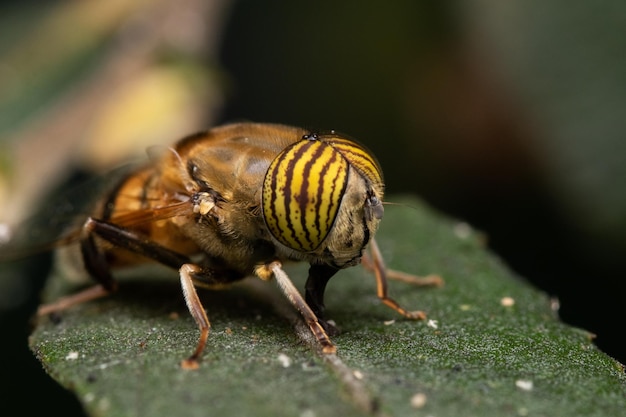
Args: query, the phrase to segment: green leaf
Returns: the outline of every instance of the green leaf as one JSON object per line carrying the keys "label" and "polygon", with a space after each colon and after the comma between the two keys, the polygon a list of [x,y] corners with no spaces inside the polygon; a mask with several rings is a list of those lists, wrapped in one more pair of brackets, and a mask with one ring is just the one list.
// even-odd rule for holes
{"label": "green leaf", "polygon": [[[100,416],[178,415],[265,416],[354,416],[366,414],[396,416],[417,415],[456,416],[549,415],[594,416],[620,415],[626,408],[626,377],[621,365],[594,347],[590,333],[560,323],[551,300],[511,273],[501,261],[484,249],[484,237],[466,226],[434,214],[414,198],[394,198],[406,206],[389,206],[377,239],[389,267],[417,274],[439,273],[446,281],[443,288],[419,288],[391,281],[388,292],[405,308],[426,310],[429,320],[420,322],[403,319],[378,301],[373,276],[361,266],[340,272],[328,285],[326,301],[328,315],[343,331],[333,338],[338,348],[337,355],[322,356],[312,343],[308,329],[273,284],[251,278],[224,291],[204,291],[200,294],[212,323],[212,332],[199,370],[182,370],[178,363],[193,351],[199,333],[186,310],[175,272],[145,271],[138,277],[121,279],[119,292],[105,299],[82,304],[63,312],[56,320],[41,319],[30,340],[31,347],[52,377],[76,394],[88,414]],[[48,301],[73,288],[59,275],[48,285]],[[287,270],[300,289],[306,277],[307,265],[295,265]]]}

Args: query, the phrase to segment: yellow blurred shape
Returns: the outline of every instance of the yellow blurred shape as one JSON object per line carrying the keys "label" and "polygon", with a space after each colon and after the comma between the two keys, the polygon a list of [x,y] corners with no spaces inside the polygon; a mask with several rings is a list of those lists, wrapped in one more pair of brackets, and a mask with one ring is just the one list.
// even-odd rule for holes
{"label": "yellow blurred shape", "polygon": [[[176,67],[151,67],[137,73],[135,77],[120,85],[108,95],[96,113],[96,117],[89,127],[81,148],[81,160],[91,168],[106,167],[119,162],[133,155],[142,154],[150,145],[169,144],[190,132],[188,127],[200,124],[202,115],[212,114],[207,107],[206,98],[211,84],[200,81],[199,77],[188,77],[189,72]],[[198,83],[204,84],[199,88]]]}

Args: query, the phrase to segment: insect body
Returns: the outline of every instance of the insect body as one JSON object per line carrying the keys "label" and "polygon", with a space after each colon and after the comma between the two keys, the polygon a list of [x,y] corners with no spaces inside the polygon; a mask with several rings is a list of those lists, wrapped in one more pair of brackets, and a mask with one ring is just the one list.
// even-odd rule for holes
{"label": "insect body", "polygon": [[[372,251],[371,264],[377,278],[379,299],[403,315],[413,319],[424,319],[424,313],[406,311],[387,296],[385,268],[373,237],[383,214],[382,202],[384,187],[381,169],[373,156],[362,146],[338,133],[315,134],[298,128],[279,125],[243,123],[223,126],[181,140],[150,164],[131,173],[122,179],[81,227],[79,243],[85,268],[98,283],[95,287],[41,308],[40,314],[65,308],[70,305],[113,292],[117,286],[110,270],[148,260],[156,261],[178,270],[186,304],[201,332],[195,352],[182,365],[194,369],[206,343],[210,324],[195,287],[219,287],[251,275],[267,280],[274,278],[289,301],[298,309],[325,353],[336,352],[328,334],[334,334],[335,328],[324,320],[324,292],[328,280],[339,270],[360,263],[367,245]],[[304,261],[310,264],[304,299],[281,267],[286,261]]]}

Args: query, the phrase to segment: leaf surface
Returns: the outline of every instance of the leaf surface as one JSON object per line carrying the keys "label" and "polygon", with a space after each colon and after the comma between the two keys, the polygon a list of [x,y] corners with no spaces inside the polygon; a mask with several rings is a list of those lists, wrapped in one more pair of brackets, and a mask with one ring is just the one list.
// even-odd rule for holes
{"label": "leaf surface", "polygon": [[[184,371],[178,363],[193,351],[199,332],[185,308],[175,272],[146,270],[139,276],[120,280],[120,291],[110,297],[71,308],[55,319],[42,318],[31,337],[30,346],[51,376],[76,394],[90,416],[169,416],[183,413],[187,416],[294,416],[421,415],[452,416],[551,415],[594,416],[621,415],[626,408],[626,377],[622,366],[593,346],[591,333],[560,323],[551,300],[525,283],[483,247],[485,237],[466,226],[433,213],[416,198],[395,196],[405,207],[388,206],[377,240],[389,267],[422,275],[437,273],[445,279],[443,288],[420,288],[390,280],[389,292],[403,307],[427,311],[428,320],[419,322],[403,319],[378,301],[373,276],[361,266],[342,271],[328,284],[326,302],[328,316],[343,332],[333,338],[339,350],[336,356],[319,355],[301,318],[282,297],[275,285],[250,278],[224,291],[202,291],[200,295],[213,326],[203,361],[197,371]],[[49,282],[46,296],[49,301],[75,288],[58,275]],[[302,290],[308,266],[293,265],[286,270]]]}

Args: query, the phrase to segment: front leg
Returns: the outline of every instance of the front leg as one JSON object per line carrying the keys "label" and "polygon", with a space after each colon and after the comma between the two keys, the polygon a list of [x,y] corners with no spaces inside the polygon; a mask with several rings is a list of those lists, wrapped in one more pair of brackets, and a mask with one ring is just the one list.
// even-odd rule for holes
{"label": "front leg", "polygon": [[181,286],[185,302],[190,313],[197,325],[200,331],[200,335],[195,350],[190,357],[181,362],[182,369],[197,369],[199,365],[198,362],[206,345],[208,339],[210,328],[210,322],[203,306],[197,294],[196,286],[211,288],[220,288],[231,282],[244,277],[241,273],[235,271],[224,269],[218,269],[211,267],[206,267],[202,268],[196,264],[186,263],[180,267],[179,271]]}
{"label": "front leg", "polygon": [[205,347],[208,338],[210,327],[210,322],[203,306],[197,294],[193,280],[193,276],[201,273],[201,269],[197,265],[191,264],[184,264],[179,270],[181,285],[185,302],[190,313],[198,326],[200,332],[200,336],[195,350],[191,356],[181,362],[181,367],[185,369],[198,369],[198,361]]}
{"label": "front leg", "polygon": [[324,295],[327,283],[338,271],[337,268],[324,264],[315,264],[310,266],[308,278],[305,285],[305,298],[306,302],[317,317],[323,328],[331,335],[335,335],[339,333],[339,330],[333,325],[327,322],[324,315],[325,308],[324,299]]}
{"label": "front leg", "polygon": [[264,280],[268,280],[274,277],[280,289],[289,301],[301,314],[305,321],[321,348],[324,354],[335,354],[336,348],[330,339],[324,328],[320,323],[317,316],[303,298],[286,273],[282,268],[282,264],[278,261],[274,261],[266,264],[261,265],[255,269],[255,274],[260,278]]}

